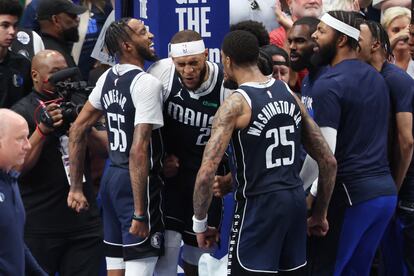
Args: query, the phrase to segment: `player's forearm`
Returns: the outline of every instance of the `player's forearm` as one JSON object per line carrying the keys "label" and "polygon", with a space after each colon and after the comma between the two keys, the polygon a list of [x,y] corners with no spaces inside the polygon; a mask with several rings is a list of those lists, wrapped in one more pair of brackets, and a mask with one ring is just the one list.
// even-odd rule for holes
{"label": "player's forearm", "polygon": [[335,183],[336,176],[337,170],[337,164],[335,158],[333,156],[326,158],[321,162],[319,164],[318,190],[316,201],[312,213],[315,216],[326,217],[327,212],[330,200]]}
{"label": "player's forearm", "polygon": [[152,131],[152,125],[146,124],[140,124],[135,127],[133,141],[130,151],[129,160],[129,168],[131,181],[131,185],[133,194],[134,202],[134,207],[136,215],[145,215],[146,207],[147,203],[145,197],[146,192],[148,183],[149,167],[149,145],[151,137]]}
{"label": "player's forearm", "polygon": [[131,148],[129,167],[130,173],[132,190],[133,194],[135,214],[139,215],[144,215],[146,210],[146,201],[145,197],[148,183],[149,166],[148,153],[148,149],[141,147],[138,145],[135,149]]}
{"label": "player's forearm", "polygon": [[69,131],[69,152],[70,170],[70,174],[71,188],[82,188],[82,178],[84,171],[84,164],[88,139],[87,138],[87,125],[80,125],[75,122],[71,127]]}
{"label": "player's forearm", "polygon": [[412,131],[413,119],[412,113],[408,112],[396,112],[396,126],[398,143],[394,143],[392,146],[392,150],[394,158],[393,159],[392,170],[392,174],[396,183],[398,191],[402,184],[408,169],[411,162],[413,151],[413,144],[414,144]]}
{"label": "player's forearm", "polygon": [[197,175],[193,197],[193,202],[194,214],[197,219],[201,220],[205,218],[206,216],[212,199],[213,193],[212,185],[214,181],[215,172],[217,168],[212,164],[204,163],[201,167]]}
{"label": "player's forearm", "polygon": [[396,165],[395,165],[393,174],[394,176],[396,185],[398,190],[400,189],[411,162],[413,153],[413,143],[412,139],[409,141],[405,141],[400,139],[400,140],[399,144],[395,146],[394,151],[396,151],[397,158],[396,159]]}

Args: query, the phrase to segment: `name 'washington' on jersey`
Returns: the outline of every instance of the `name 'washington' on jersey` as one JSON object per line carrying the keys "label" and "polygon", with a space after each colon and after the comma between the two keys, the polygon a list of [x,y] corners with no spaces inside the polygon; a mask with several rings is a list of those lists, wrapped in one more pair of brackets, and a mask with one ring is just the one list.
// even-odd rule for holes
{"label": "name 'washington' on jersey", "polygon": [[206,144],[210,137],[212,124],[214,116],[223,98],[224,88],[222,87],[223,79],[223,72],[216,63],[207,62],[208,70],[209,74],[208,78],[197,91],[193,91],[187,90],[181,82],[178,74],[175,70],[171,76],[169,93],[164,102],[164,116],[165,124],[163,132],[167,153],[176,155],[180,161],[180,167],[196,171],[200,168],[203,152]]}
{"label": "name 'washington' on jersey", "polygon": [[240,93],[248,103],[251,108],[251,117],[249,125],[245,129],[234,131],[232,139],[237,165],[237,174],[236,179],[238,184],[236,198],[239,199],[280,190],[293,189],[303,184],[299,176],[300,168],[301,118],[300,107],[284,82],[272,79],[263,83],[244,83],[234,93]]}
{"label": "name 'washington' on jersey", "polygon": [[[130,88],[132,83],[146,73],[139,69],[133,69],[121,75],[116,74],[113,70],[109,70],[102,88],[102,91],[100,100],[102,108],[106,111],[106,126],[109,144],[109,156],[111,161],[111,165],[128,169],[129,163],[129,152],[132,144],[135,125],[134,120],[136,109],[133,102]],[[150,143],[150,151],[149,155],[150,161],[150,173],[157,173],[161,170],[162,144],[160,129],[152,130],[152,135]]]}

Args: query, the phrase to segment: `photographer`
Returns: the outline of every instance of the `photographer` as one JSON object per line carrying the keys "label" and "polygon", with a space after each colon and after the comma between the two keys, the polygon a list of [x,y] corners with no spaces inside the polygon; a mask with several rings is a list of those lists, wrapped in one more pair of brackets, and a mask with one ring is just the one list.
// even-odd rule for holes
{"label": "photographer", "polygon": [[[64,106],[54,84],[49,80],[53,74],[67,67],[66,61],[60,53],[50,50],[44,50],[35,55],[32,61],[32,76],[34,88],[30,94],[15,104],[12,109],[23,116],[28,123],[32,148],[28,153],[24,163],[19,169],[22,173],[19,181],[21,193],[27,216],[25,231],[25,240],[32,253],[46,272],[53,276],[57,272],[61,275],[97,275],[102,256],[101,231],[101,225],[94,199],[91,185],[84,185],[84,192],[90,203],[89,210],[78,215],[66,206],[66,199],[69,189],[69,184],[67,172],[68,164],[67,146],[68,138],[66,134],[69,123],[63,113],[61,106]],[[83,181],[90,183],[87,167]]]}

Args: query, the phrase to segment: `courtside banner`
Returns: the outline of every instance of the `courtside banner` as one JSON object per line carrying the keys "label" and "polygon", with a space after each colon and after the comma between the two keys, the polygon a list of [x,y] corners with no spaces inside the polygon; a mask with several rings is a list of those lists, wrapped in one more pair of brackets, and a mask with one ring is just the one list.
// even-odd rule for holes
{"label": "courtside banner", "polygon": [[229,0],[222,0],[137,0],[133,1],[134,5],[133,17],[142,19],[154,35],[155,48],[160,58],[168,57],[169,50],[168,45],[170,40],[175,33],[181,30],[188,29],[194,30],[201,34],[206,46],[209,50],[209,60],[215,62],[220,62],[220,49],[222,40],[229,29]]}

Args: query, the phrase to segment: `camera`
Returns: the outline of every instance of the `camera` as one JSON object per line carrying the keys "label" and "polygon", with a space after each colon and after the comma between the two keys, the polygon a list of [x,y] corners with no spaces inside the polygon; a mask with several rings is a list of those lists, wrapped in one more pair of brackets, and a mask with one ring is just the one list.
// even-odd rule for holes
{"label": "camera", "polygon": [[56,131],[65,133],[69,128],[71,123],[74,122],[84,105],[87,100],[89,95],[94,87],[88,86],[87,82],[81,80],[81,73],[77,67],[71,67],[59,71],[53,74],[49,79],[49,83],[53,84],[55,88],[55,93],[60,99],[59,104],[62,112],[63,120],[63,126]]}

